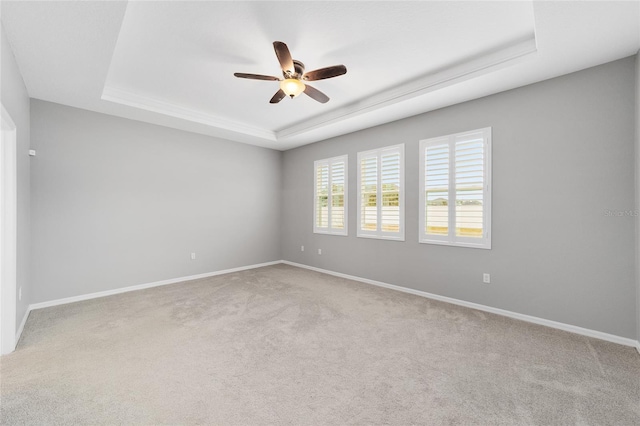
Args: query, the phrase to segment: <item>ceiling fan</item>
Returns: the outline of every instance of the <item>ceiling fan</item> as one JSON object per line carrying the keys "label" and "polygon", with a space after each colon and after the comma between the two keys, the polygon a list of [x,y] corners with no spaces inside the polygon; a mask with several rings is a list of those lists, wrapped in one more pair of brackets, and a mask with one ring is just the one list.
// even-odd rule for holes
{"label": "ceiling fan", "polygon": [[280,88],[271,99],[270,103],[274,104],[279,102],[286,96],[293,98],[304,92],[307,95],[318,102],[325,103],[329,101],[329,97],[320,91],[305,83],[308,81],[315,81],[339,76],[344,74],[348,71],[344,65],[337,65],[314,70],[305,73],[305,68],[303,63],[297,60],[292,59],[290,52],[286,44],[277,40],[273,44],[275,52],[281,66],[284,79],[276,77],[263,75],[242,73],[234,73],[234,76],[241,78],[272,81],[280,81]]}

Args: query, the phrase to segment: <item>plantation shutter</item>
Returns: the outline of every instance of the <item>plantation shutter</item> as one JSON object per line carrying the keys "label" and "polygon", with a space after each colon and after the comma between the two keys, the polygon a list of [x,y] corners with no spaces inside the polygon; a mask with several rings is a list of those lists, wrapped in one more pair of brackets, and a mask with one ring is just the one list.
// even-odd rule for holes
{"label": "plantation shutter", "polygon": [[328,163],[320,164],[316,167],[316,220],[315,224],[318,229],[323,228],[327,229],[329,225],[328,224],[329,215],[328,210],[329,176],[328,169]]}
{"label": "plantation shutter", "polygon": [[400,208],[399,204],[400,184],[400,152],[393,152],[381,156],[381,182],[380,189],[382,202],[379,209],[381,220],[381,232],[386,233],[397,233],[400,229]]}
{"label": "plantation shutter", "polygon": [[360,230],[378,231],[378,211],[377,207],[378,181],[378,165],[377,156],[373,155],[365,157],[360,160],[360,175],[361,179],[360,188],[360,205],[361,209],[360,216]]}
{"label": "plantation shutter", "polygon": [[314,185],[314,232],[319,233],[325,233],[341,235],[347,235],[347,155],[329,159],[314,161],[315,178]]}
{"label": "plantation shutter", "polygon": [[491,167],[491,128],[477,130],[420,141],[420,214],[419,218],[420,234],[420,242],[427,243],[455,245],[491,249],[490,235],[491,213]]}
{"label": "plantation shutter", "polygon": [[403,198],[404,184],[404,144],[376,150],[358,153],[358,186],[359,190],[358,215],[359,219],[358,236],[364,237],[394,239],[404,240],[404,202]]}
{"label": "plantation shutter", "polygon": [[345,229],[345,206],[344,202],[345,190],[345,178],[346,164],[344,160],[339,160],[331,164],[331,187],[330,226],[335,229]]}
{"label": "plantation shutter", "polygon": [[424,232],[431,235],[442,235],[447,236],[449,232],[449,176],[450,172],[449,161],[449,145],[446,139],[441,142],[426,147],[424,151],[424,166],[425,194],[426,204],[424,222],[425,223]]}
{"label": "plantation shutter", "polygon": [[482,133],[480,132],[455,137],[455,196],[456,200],[455,209],[455,220],[456,226],[455,235],[459,237],[482,238],[483,234],[484,171],[484,141]]}

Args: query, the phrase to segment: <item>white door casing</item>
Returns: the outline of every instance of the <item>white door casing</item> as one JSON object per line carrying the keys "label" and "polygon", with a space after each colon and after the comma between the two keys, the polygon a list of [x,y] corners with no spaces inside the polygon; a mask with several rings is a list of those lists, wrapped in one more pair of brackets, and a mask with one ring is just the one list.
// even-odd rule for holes
{"label": "white door casing", "polygon": [[16,126],[4,106],[0,105],[1,109],[0,117],[1,121],[0,152],[0,354],[6,354],[12,352],[16,345],[16,281],[17,269],[16,263],[17,235],[17,185]]}

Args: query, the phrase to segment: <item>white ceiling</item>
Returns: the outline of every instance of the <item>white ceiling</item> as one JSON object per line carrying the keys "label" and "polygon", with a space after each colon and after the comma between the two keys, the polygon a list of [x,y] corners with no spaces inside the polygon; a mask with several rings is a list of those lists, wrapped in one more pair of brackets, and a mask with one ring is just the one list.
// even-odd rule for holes
{"label": "white ceiling", "polygon": [[[528,84],[635,54],[640,47],[640,2],[455,2],[451,1],[413,2],[224,2],[220,1],[126,2],[67,1],[47,2],[1,2],[1,19],[31,97],[260,146],[283,150]],[[332,98],[322,105],[303,95],[272,105],[268,101],[278,89],[278,82],[236,79],[233,72],[282,75],[271,43],[276,40],[287,42],[294,58],[304,62],[308,70],[339,64],[347,65],[347,75],[311,83]]]}

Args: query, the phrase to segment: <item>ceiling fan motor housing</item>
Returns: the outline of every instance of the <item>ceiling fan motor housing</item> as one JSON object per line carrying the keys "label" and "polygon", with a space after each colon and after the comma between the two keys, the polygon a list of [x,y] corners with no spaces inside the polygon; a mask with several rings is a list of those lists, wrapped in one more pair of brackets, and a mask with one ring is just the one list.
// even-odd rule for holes
{"label": "ceiling fan motor housing", "polygon": [[285,78],[289,78],[302,79],[303,73],[304,75],[305,66],[302,62],[297,60],[293,60],[294,68],[294,72],[288,76],[287,75],[283,70],[283,74]]}

